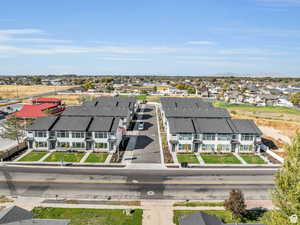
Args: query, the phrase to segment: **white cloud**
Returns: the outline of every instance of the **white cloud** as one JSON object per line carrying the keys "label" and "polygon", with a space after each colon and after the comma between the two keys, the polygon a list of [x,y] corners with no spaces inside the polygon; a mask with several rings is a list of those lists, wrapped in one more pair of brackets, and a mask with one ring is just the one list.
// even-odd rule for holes
{"label": "white cloud", "polygon": [[128,57],[103,57],[99,59],[102,59],[100,60],[116,61],[128,61],[143,62],[150,61],[150,60],[145,58],[141,58],[135,57],[136,58]]}
{"label": "white cloud", "polygon": [[217,44],[215,42],[211,41],[189,41],[185,44],[192,45],[212,45]]}
{"label": "white cloud", "polygon": [[39,29],[2,29],[4,30],[0,30],[0,35],[8,35],[25,34],[42,34],[45,32]]}

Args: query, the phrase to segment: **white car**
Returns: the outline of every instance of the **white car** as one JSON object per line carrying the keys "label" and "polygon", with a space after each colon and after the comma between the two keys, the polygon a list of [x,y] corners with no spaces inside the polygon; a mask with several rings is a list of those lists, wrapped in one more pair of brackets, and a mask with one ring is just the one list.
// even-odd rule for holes
{"label": "white car", "polygon": [[144,130],[144,122],[139,122],[138,126],[138,130]]}

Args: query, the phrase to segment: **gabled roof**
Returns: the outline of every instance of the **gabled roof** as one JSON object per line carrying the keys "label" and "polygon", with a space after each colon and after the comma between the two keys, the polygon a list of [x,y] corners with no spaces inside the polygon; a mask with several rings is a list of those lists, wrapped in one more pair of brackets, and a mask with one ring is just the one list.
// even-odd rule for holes
{"label": "gabled roof", "polygon": [[0,211],[0,224],[4,224],[16,221],[30,219],[32,218],[34,214],[24,209],[17,206],[11,206],[13,207],[6,208]]}
{"label": "gabled roof", "polygon": [[230,134],[245,134],[245,133],[261,135],[262,133],[256,125],[252,120],[242,120],[234,119],[234,120],[227,118],[168,118],[170,133],[174,134],[177,133],[207,133]]}
{"label": "gabled roof", "polygon": [[180,218],[179,224],[182,225],[223,225],[221,220],[215,216],[199,211],[199,212],[194,213]]}
{"label": "gabled roof", "polygon": [[88,129],[88,131],[92,131],[107,132],[112,132],[116,131],[119,125],[119,118],[109,117],[94,117]]}
{"label": "gabled roof", "polygon": [[234,129],[235,133],[242,133],[240,134],[250,133],[255,134],[262,135],[262,133],[261,131],[252,120],[242,119],[232,119],[231,121],[233,126],[231,127]]}
{"label": "gabled roof", "polygon": [[20,111],[16,112],[15,115],[19,117],[28,118],[33,118],[40,117],[48,115],[42,111],[53,108],[57,106],[57,104],[49,103],[42,103],[42,104],[24,105],[23,106]]}
{"label": "gabled roof", "polygon": [[49,116],[47,117],[42,117],[35,119],[31,125],[26,129],[29,130],[34,131],[43,130],[47,130],[49,131],[55,122],[58,118],[59,117]]}
{"label": "gabled roof", "polygon": [[57,98],[45,97],[39,97],[34,99],[33,98],[32,102],[61,102],[61,99]]}
{"label": "gabled roof", "polygon": [[87,130],[91,120],[91,117],[60,117],[51,129],[51,130],[56,131],[68,130],[71,131],[85,131]]}
{"label": "gabled roof", "polygon": [[229,118],[230,116],[227,110],[223,108],[217,108],[213,107],[210,103],[206,102],[205,102],[199,98],[183,98],[163,97],[165,98],[161,98],[161,101],[162,107],[165,113],[166,117],[171,117],[194,118]]}

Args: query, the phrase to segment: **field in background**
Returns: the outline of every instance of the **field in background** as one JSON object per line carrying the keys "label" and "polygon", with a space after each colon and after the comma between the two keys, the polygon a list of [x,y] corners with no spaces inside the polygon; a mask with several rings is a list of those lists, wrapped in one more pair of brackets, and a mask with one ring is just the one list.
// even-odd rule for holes
{"label": "field in background", "polygon": [[8,98],[25,97],[38,94],[49,92],[56,91],[64,90],[73,87],[71,86],[57,86],[37,85],[27,86],[23,85],[0,85],[0,95],[3,99]]}

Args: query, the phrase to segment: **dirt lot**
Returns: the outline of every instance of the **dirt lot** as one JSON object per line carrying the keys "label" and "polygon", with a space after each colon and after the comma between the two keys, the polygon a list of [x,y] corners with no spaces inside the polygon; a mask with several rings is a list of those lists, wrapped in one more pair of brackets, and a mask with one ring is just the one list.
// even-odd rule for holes
{"label": "dirt lot", "polygon": [[71,86],[56,86],[36,85],[28,86],[16,85],[0,85],[0,96],[3,98],[7,98],[24,97],[33,95],[47,92],[63,90],[69,88],[73,87]]}

